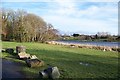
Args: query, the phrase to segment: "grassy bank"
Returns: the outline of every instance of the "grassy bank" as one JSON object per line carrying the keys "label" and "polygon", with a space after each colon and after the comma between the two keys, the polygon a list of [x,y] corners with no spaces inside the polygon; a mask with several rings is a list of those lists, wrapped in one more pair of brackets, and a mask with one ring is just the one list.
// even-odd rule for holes
{"label": "grassy bank", "polygon": [[116,52],[108,52],[110,51],[105,52],[98,50],[89,49],[81,48],[72,48],[65,46],[55,45],[51,45],[39,43],[25,43],[7,42],[2,42],[3,49],[4,48],[13,48],[15,49],[17,45],[22,45],[26,46],[27,50],[26,51],[27,53],[36,55],[39,59],[41,59],[45,62],[45,66],[44,67],[36,68],[31,68],[27,67],[24,61],[16,59],[14,56],[7,53],[3,53],[2,57],[4,58],[18,62],[22,64],[22,70],[23,74],[24,74],[29,77],[34,77],[38,76],[39,71],[44,69],[48,67],[49,65],[52,66],[57,66],[59,69],[61,74],[61,78],[116,78],[118,75],[118,53]]}

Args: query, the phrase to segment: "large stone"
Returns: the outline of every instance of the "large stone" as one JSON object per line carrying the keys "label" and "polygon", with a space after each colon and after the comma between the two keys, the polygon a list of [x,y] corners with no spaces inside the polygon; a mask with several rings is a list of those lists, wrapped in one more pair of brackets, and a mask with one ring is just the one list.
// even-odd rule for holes
{"label": "large stone", "polygon": [[35,56],[37,55],[32,55],[31,54],[30,59],[39,59]]}
{"label": "large stone", "polygon": [[14,53],[14,49],[10,48],[8,48],[4,51],[11,54]]}
{"label": "large stone", "polygon": [[25,52],[26,52],[26,47],[24,46],[16,46],[16,53]]}
{"label": "large stone", "polygon": [[27,58],[26,63],[28,66],[29,67],[37,67],[44,66],[44,62],[42,60],[34,59],[28,59]]}
{"label": "large stone", "polygon": [[117,48],[117,51],[120,52],[120,48]]}
{"label": "large stone", "polygon": [[60,75],[59,71],[57,67],[53,67],[52,70],[52,77],[53,79],[61,77],[60,76]]}
{"label": "large stone", "polygon": [[48,68],[43,71],[39,72],[39,76],[42,78],[46,78],[55,79],[60,77],[60,75],[59,71],[57,67],[52,67]]}
{"label": "large stone", "polygon": [[19,58],[21,59],[25,59],[30,58],[30,54],[28,54],[25,52],[21,52],[19,53],[18,54]]}

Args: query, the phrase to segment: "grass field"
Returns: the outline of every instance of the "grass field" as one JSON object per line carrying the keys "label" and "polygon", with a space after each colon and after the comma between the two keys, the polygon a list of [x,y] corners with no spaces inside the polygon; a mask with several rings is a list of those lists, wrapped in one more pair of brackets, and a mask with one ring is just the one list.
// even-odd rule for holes
{"label": "grass field", "polygon": [[26,51],[27,53],[36,55],[37,57],[45,62],[45,66],[43,67],[35,68],[31,68],[27,67],[24,61],[14,58],[14,55],[11,55],[7,53],[3,53],[2,57],[7,59],[15,61],[21,63],[23,65],[22,68],[23,74],[30,77],[34,77],[38,76],[39,71],[40,71],[48,67],[49,66],[57,66],[59,68],[61,76],[59,77],[64,78],[117,78],[118,76],[118,53],[116,52],[108,52],[110,51],[105,52],[98,50],[88,49],[82,48],[71,48],[67,46],[55,45],[51,45],[39,43],[25,43],[7,42],[2,42],[3,49],[4,48],[13,48],[15,49],[17,45],[22,45],[26,46],[27,50]]}

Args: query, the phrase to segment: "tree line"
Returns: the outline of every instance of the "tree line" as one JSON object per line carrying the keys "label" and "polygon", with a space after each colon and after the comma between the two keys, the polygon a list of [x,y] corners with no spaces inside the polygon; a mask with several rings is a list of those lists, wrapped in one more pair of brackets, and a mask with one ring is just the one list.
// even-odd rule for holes
{"label": "tree line", "polygon": [[114,42],[119,41],[120,41],[120,36],[118,35],[111,35],[110,33],[106,32],[98,32],[97,34],[91,35],[87,35],[75,33],[70,36],[66,35],[63,35],[62,38],[64,40],[78,40],[85,41],[83,40],[88,41],[103,41],[112,42],[116,41]]}
{"label": "tree line", "polygon": [[12,41],[27,42],[32,42],[30,41],[37,42],[44,42],[44,41],[57,39],[59,37],[59,33],[57,29],[54,28],[52,24],[45,22],[40,16],[30,13],[26,12],[28,11],[22,10],[15,10],[17,11],[10,9],[6,9],[2,8],[1,10],[0,8],[0,14],[2,14],[2,16],[0,16],[2,20],[1,19],[2,27],[2,40]]}

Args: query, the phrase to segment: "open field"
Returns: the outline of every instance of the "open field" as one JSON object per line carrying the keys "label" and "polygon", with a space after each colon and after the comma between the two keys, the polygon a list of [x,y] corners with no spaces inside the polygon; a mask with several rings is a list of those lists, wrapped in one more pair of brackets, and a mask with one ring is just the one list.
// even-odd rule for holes
{"label": "open field", "polygon": [[26,43],[8,42],[2,42],[3,49],[4,48],[14,48],[15,51],[16,46],[21,45],[22,45],[26,46],[27,50],[26,51],[27,53],[36,55],[37,57],[45,62],[45,66],[43,67],[35,68],[31,68],[27,67],[26,63],[22,60],[16,59],[15,57],[15,53],[13,54],[12,55],[4,52],[2,55],[2,58],[5,58],[22,64],[22,70],[21,68],[22,73],[26,75],[27,77],[31,77],[33,78],[38,76],[39,71],[40,71],[48,67],[49,66],[56,66],[59,68],[61,75],[60,77],[63,78],[117,78],[118,76],[118,53],[116,52],[112,52],[108,51],[104,52],[99,50],[88,49],[82,48],[71,48],[67,46],[56,45],[52,45],[39,43]]}

